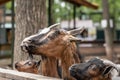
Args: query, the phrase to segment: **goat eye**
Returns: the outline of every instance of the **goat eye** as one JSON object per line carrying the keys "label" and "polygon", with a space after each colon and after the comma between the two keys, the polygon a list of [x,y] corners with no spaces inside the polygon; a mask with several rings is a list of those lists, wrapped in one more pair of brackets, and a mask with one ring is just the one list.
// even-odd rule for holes
{"label": "goat eye", "polygon": [[28,65],[32,65],[32,62],[28,62]]}
{"label": "goat eye", "polygon": [[29,40],[30,43],[35,42],[35,40]]}

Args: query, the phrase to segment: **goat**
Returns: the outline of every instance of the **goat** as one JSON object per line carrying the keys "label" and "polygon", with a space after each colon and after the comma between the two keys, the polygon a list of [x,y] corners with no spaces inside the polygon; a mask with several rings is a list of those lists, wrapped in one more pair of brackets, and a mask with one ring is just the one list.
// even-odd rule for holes
{"label": "goat", "polygon": [[41,60],[37,62],[37,61],[30,60],[26,60],[24,61],[20,61],[15,63],[15,67],[18,71],[31,73],[38,74],[39,72],[39,68],[41,61]]}
{"label": "goat", "polygon": [[74,35],[81,33],[86,29],[82,28],[77,29],[69,31],[68,31],[61,29],[56,28],[57,25],[58,27],[58,24],[54,24],[56,25],[53,25],[49,27],[44,29],[39,33],[28,37],[23,40],[21,44],[21,49],[25,52],[29,53],[29,54],[32,59],[32,54],[37,55],[46,56],[47,58],[52,57],[57,58],[55,59],[61,60],[62,74],[62,78],[66,80],[72,80],[72,77],[70,75],[69,70],[68,70],[71,65],[75,63],[79,63],[80,61],[80,57],[79,59],[80,54],[77,53],[76,40],[81,40],[78,38],[74,37]]}
{"label": "goat", "polygon": [[[19,71],[31,73],[38,74],[40,74],[40,69],[39,71],[40,66],[40,62],[42,67],[42,73],[45,75],[43,76],[48,76],[48,75],[52,77],[56,77],[59,78],[59,75],[54,75],[59,73],[57,73],[57,69],[56,68],[58,67],[54,66],[55,64],[54,63],[56,62],[54,58],[48,59],[50,58],[46,58],[45,60],[45,56],[43,60],[42,58],[42,62],[41,64],[41,60],[37,62],[37,61],[30,60],[20,61],[15,63],[15,68]],[[47,65],[50,65],[49,68],[46,68]],[[52,69],[52,74],[51,72]]]}
{"label": "goat", "polygon": [[111,65],[109,65],[103,62],[103,60],[97,58],[93,58],[87,62],[76,64],[74,64],[69,68],[71,76],[72,76],[78,80],[112,80],[112,75],[111,74],[113,69],[117,69],[113,66]]}

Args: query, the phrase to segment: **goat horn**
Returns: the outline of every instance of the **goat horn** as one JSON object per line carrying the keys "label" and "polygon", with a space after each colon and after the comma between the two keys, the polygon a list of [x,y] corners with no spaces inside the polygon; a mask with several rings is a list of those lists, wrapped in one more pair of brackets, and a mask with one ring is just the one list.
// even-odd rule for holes
{"label": "goat horn", "polygon": [[55,23],[57,24],[54,24],[50,26],[49,25],[49,29],[53,29],[53,28],[58,26],[59,25],[61,24],[59,23]]}
{"label": "goat horn", "polygon": [[68,31],[68,34],[74,35],[82,33],[85,29],[83,26],[82,28],[80,28]]}

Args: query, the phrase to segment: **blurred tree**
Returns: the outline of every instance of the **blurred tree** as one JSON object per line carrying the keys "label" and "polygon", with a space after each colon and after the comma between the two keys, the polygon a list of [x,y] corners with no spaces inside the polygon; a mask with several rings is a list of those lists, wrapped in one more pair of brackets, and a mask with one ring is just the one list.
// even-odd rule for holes
{"label": "blurred tree", "polygon": [[108,0],[102,0],[103,8],[103,19],[107,21],[107,25],[105,29],[104,28],[105,36],[105,44],[106,54],[108,58],[108,59],[113,60],[113,56],[115,52],[114,53],[113,44],[113,35],[112,30],[110,26],[110,20],[109,22],[110,19],[109,6]]}
{"label": "blurred tree", "polygon": [[7,10],[11,10],[11,1],[7,3],[6,4],[6,8]]}
{"label": "blurred tree", "polygon": [[16,4],[16,8],[15,11],[16,15],[15,19],[16,21],[15,34],[15,38],[14,53],[14,64],[17,60],[18,61],[26,59],[27,55],[28,54],[24,54],[21,50],[20,45],[22,41],[25,37],[29,36],[35,33],[37,33],[40,28],[43,28],[47,26],[46,13],[46,0],[15,0]]}

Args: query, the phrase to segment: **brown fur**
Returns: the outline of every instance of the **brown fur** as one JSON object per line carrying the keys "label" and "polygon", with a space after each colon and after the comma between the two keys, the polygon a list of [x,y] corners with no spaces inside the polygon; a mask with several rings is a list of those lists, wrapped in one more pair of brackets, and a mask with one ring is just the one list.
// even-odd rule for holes
{"label": "brown fur", "polygon": [[[91,80],[112,80],[112,78],[111,78],[111,73],[108,74],[104,76],[99,71],[94,72],[94,71],[91,71],[91,74],[93,74],[93,75],[91,75]],[[95,77],[94,75],[96,75]],[[93,72],[93,73],[92,72]]]}
{"label": "brown fur", "polygon": [[48,57],[44,57],[42,60],[42,66],[41,64],[42,68],[42,74],[45,76],[55,77],[59,78],[59,76],[57,70],[57,63],[56,58],[52,57],[46,58]]}
{"label": "brown fur", "polygon": [[[42,74],[46,76],[56,77],[59,78],[57,71],[56,63],[57,65],[56,59],[52,57],[50,58],[45,57],[43,58],[42,59],[42,63],[41,64],[42,70]],[[15,67],[18,71],[32,73],[36,74],[40,74],[39,68],[40,64],[36,64],[37,62],[36,61],[26,60],[24,61],[20,61],[16,63],[15,62]],[[52,69],[52,74],[51,72]]]}
{"label": "brown fur", "polygon": [[[54,73],[57,74],[55,71],[57,70],[56,67],[56,65],[50,65],[52,64],[56,64],[57,59],[58,60],[61,60],[62,74],[62,78],[66,80],[73,80],[73,79],[70,75],[70,74],[69,70],[68,70],[71,65],[75,63],[80,63],[80,60],[77,52],[77,48],[75,42],[71,42],[71,39],[75,38],[71,35],[72,34],[67,33],[67,31],[55,29],[56,30],[51,30],[49,33],[45,34],[45,36],[38,38],[40,36],[38,33],[38,37],[35,36],[34,38],[30,38],[29,40],[23,42],[22,46],[23,50],[26,49],[23,47],[27,47],[27,50],[24,51],[29,51],[27,52],[38,55],[46,56],[47,57],[44,62],[44,59],[43,62],[42,66],[46,67],[44,68],[43,69],[43,73],[44,75],[53,76],[49,73],[52,73],[54,71]],[[32,40],[36,40],[36,38],[39,40],[33,42],[36,42],[34,43],[31,42]],[[53,67],[54,67],[54,70],[50,69]],[[47,70],[48,65],[49,67]],[[49,59],[50,61],[50,62],[48,61]],[[27,44],[28,46],[25,45]],[[30,44],[30,48],[29,46]],[[32,49],[31,47],[32,45]],[[52,60],[51,58],[52,56]]]}
{"label": "brown fur", "polygon": [[40,63],[35,61],[27,60],[25,61],[20,61],[16,63],[15,62],[15,67],[18,71],[31,73],[38,74],[39,73],[39,69]]}
{"label": "brown fur", "polygon": [[95,77],[90,80],[112,80],[111,77],[111,75],[109,75],[106,77],[104,77],[100,75],[100,76]]}
{"label": "brown fur", "polygon": [[[76,46],[74,42],[66,42],[68,38],[64,38],[65,39],[63,40],[60,39],[64,39],[62,37],[66,36],[65,35],[61,35],[63,36],[60,36],[54,40],[49,42],[49,43],[44,45],[41,47],[39,47],[37,52],[41,52],[44,54],[41,54],[49,57],[51,57],[51,56],[61,60],[62,73],[62,77],[68,80],[71,80],[72,78],[70,76],[68,68],[73,64],[75,63],[79,63],[80,61],[80,60],[76,52]],[[66,37],[68,37],[67,35]]]}

